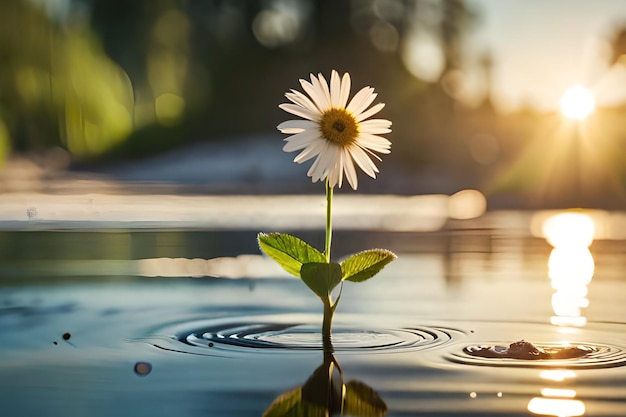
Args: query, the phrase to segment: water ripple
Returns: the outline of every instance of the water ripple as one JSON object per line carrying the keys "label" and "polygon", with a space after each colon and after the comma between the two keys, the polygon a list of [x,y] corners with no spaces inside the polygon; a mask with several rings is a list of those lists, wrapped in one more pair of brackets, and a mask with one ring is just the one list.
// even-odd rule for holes
{"label": "water ripple", "polygon": [[[539,323],[509,322],[478,322],[473,325],[476,330],[472,332],[471,344],[457,344],[443,352],[443,358],[449,362],[465,365],[495,367],[540,368],[594,369],[622,367],[626,365],[626,348],[619,336],[626,330],[626,325],[621,323],[591,322],[584,327],[568,328]],[[506,352],[511,343],[522,341],[530,342],[542,352],[553,353],[532,358],[526,357],[508,357],[498,352]]]}
{"label": "water ripple", "polygon": [[[446,359],[455,363],[468,365],[498,367],[535,368],[550,368],[561,367],[569,369],[589,369],[612,368],[626,365],[626,350],[618,346],[610,345],[604,345],[596,343],[580,342],[582,343],[573,343],[589,350],[588,354],[578,357],[560,359],[524,359],[493,357],[488,357],[477,355],[478,350],[485,347],[487,345],[476,345],[466,346],[457,351],[448,353]],[[560,345],[549,343],[538,343],[535,345],[546,350],[558,348]],[[503,342],[495,345],[504,345],[507,343]]]}
{"label": "water ripple", "polygon": [[[352,321],[343,321],[336,323],[333,329],[333,347],[336,352],[365,353],[392,353],[397,352],[430,351],[423,359],[429,358],[437,362],[443,361],[461,365],[492,367],[552,368],[557,367],[579,369],[613,368],[626,365],[626,349],[615,339],[616,335],[623,334],[626,325],[617,323],[591,323],[583,329],[571,329],[570,336],[577,335],[574,339],[563,341],[562,329],[542,323],[476,321],[444,321],[440,324],[408,325],[394,325],[388,320],[380,322],[373,317],[354,316]],[[151,344],[161,349],[197,355],[226,356],[231,353],[283,353],[323,350],[319,315],[274,314],[258,316],[245,316],[183,321],[156,329],[148,339]],[[524,339],[543,351],[552,352],[557,351],[565,346],[580,347],[581,354],[570,357],[565,355],[534,359],[482,355],[488,348],[497,353],[514,342]]]}
{"label": "water ripple", "polygon": [[[218,351],[239,351],[253,349],[257,351],[288,351],[323,350],[318,316],[275,316],[225,318],[184,322],[160,330],[159,333],[166,332],[172,335],[169,339],[160,339],[152,343],[156,346],[165,349],[197,354],[214,354]],[[383,352],[430,349],[447,344],[465,334],[463,330],[448,327],[430,326],[416,326],[392,328],[383,328],[364,326],[361,319],[357,324],[336,324],[331,335],[335,352],[370,352],[379,351]],[[170,342],[165,346],[164,341]]]}

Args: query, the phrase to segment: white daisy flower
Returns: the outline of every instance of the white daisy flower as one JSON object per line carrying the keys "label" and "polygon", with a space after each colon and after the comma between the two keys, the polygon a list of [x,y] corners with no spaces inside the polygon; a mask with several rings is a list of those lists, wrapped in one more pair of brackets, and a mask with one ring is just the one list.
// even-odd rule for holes
{"label": "white daisy flower", "polygon": [[287,143],[283,148],[284,152],[302,151],[293,159],[298,164],[316,157],[307,174],[314,182],[328,178],[330,186],[342,186],[344,173],[352,188],[356,190],[358,185],[354,162],[370,177],[375,178],[378,170],[371,158],[381,159],[374,152],[382,154],[390,153],[391,141],[378,135],[391,132],[391,121],[383,119],[367,119],[377,113],[385,106],[382,102],[368,109],[377,96],[372,87],[364,87],[348,102],[351,84],[350,75],[346,72],[341,79],[336,70],[331,72],[330,87],[322,74],[315,76],[311,73],[311,82],[301,79],[300,84],[307,95],[293,89],[284,95],[292,102],[278,105],[282,109],[304,119],[285,121],[276,127],[283,133],[292,135],[284,139]]}

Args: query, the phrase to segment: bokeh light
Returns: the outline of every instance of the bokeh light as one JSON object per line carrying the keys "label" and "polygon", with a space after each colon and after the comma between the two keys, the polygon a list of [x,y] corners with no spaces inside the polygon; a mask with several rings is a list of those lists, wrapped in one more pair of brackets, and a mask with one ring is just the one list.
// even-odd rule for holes
{"label": "bokeh light", "polygon": [[462,190],[450,196],[448,204],[448,213],[451,218],[456,219],[470,219],[480,217],[486,212],[487,206],[487,201],[484,195],[480,191],[469,189],[465,190]]}

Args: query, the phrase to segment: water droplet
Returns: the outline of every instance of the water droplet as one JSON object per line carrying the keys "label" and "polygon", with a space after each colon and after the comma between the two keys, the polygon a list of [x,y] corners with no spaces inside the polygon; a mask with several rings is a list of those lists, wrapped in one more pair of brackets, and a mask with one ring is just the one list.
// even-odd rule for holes
{"label": "water droplet", "polygon": [[137,362],[134,367],[134,371],[137,375],[141,376],[145,376],[151,373],[152,369],[152,365],[150,363],[146,362]]}

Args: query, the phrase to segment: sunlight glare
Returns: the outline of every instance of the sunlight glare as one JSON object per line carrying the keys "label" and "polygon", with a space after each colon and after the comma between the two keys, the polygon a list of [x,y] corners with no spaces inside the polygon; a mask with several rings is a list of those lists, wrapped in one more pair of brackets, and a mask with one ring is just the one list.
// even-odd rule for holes
{"label": "sunlight glare", "polygon": [[583,402],[579,400],[535,397],[529,403],[527,407],[529,412],[539,415],[565,417],[581,416],[585,414],[585,406]]}
{"label": "sunlight glare", "polygon": [[571,389],[565,389],[547,388],[543,388],[541,391],[541,395],[545,397],[556,397],[571,398],[575,398],[576,396],[576,391]]}
{"label": "sunlight glare", "polygon": [[551,369],[540,372],[540,376],[541,378],[557,382],[561,382],[567,379],[575,378],[576,374],[574,371],[566,369]]}
{"label": "sunlight glare", "polygon": [[553,247],[564,247],[568,246],[577,247],[587,247],[591,245],[595,235],[595,224],[593,219],[585,213],[572,211],[558,213],[547,218],[543,222],[541,230],[543,235]]}
{"label": "sunlight glare", "polygon": [[555,315],[551,319],[552,324],[562,326],[576,326],[580,327],[586,325],[586,319],[582,314],[581,309],[588,307],[590,301],[586,298],[588,291],[588,286],[594,274],[595,265],[594,260],[589,248],[594,239],[595,227],[593,219],[588,214],[577,212],[562,212],[545,219],[542,226],[543,233],[550,244],[554,247],[549,257],[548,264],[548,273],[552,287],[555,291],[552,297],[552,305]]}
{"label": "sunlight glare", "polygon": [[560,110],[565,117],[575,120],[583,120],[595,110],[595,99],[589,90],[579,85],[576,85],[566,90],[560,100]]}

